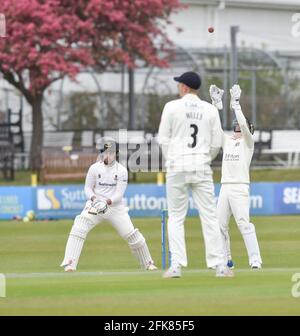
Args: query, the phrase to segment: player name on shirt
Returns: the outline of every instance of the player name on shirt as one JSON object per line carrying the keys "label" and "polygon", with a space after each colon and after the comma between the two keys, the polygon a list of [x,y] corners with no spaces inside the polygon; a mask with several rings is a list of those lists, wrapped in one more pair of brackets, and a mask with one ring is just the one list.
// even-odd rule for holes
{"label": "player name on shirt", "polygon": [[203,116],[204,115],[200,112],[186,112],[186,117],[189,119],[193,119],[202,120]]}

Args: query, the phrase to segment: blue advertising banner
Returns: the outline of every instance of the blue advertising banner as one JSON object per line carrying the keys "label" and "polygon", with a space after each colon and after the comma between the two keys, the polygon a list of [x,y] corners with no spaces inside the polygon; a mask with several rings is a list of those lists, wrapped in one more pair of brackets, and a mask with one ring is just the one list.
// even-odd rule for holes
{"label": "blue advertising banner", "polygon": [[[82,185],[70,185],[56,186],[24,187],[0,187],[0,219],[11,219],[16,216],[25,216],[28,210],[34,210],[38,218],[43,219],[54,219],[73,218],[81,212],[85,204],[86,199]],[[252,183],[250,189],[250,211],[251,215],[268,215],[291,214],[300,214],[300,182],[294,182],[292,183]],[[130,215],[134,217],[147,217],[160,216],[161,210],[167,208],[166,195],[165,186],[160,186],[153,184],[132,184],[128,186],[125,195],[125,201],[130,210]],[[193,216],[197,216],[197,211],[192,197],[190,195],[189,204],[189,210],[188,215]],[[220,190],[220,185],[216,185],[216,200]]]}
{"label": "blue advertising banner", "polygon": [[36,213],[38,218],[73,218],[81,212],[84,207],[86,201],[86,197],[84,191],[84,185],[66,185],[64,186],[53,186],[37,187],[36,194]]}
{"label": "blue advertising banner", "polygon": [[0,187],[0,219],[11,219],[14,217],[18,216],[22,217],[25,216],[26,212],[35,208],[34,199],[33,194],[34,196],[34,190],[30,187]]}
{"label": "blue advertising banner", "polygon": [[275,186],[275,206],[274,213],[277,214],[282,214],[280,213],[289,214],[300,214],[300,182],[294,182],[292,183],[277,183]]}
{"label": "blue advertising banner", "polygon": [[[82,185],[69,185],[67,186],[50,186],[37,188],[36,201],[37,216],[41,218],[72,218],[79,214],[83,208],[86,200]],[[129,207],[131,216],[136,217],[147,217],[160,216],[161,210],[167,208],[167,204],[165,186],[160,186],[153,184],[133,184],[128,186],[125,195],[125,204]],[[271,183],[255,183],[251,185],[250,206],[251,215],[271,215],[274,211],[274,185]],[[197,216],[198,212],[194,203],[193,199],[190,194],[188,216]],[[216,199],[219,193],[220,185],[216,185]]]}
{"label": "blue advertising banner", "polygon": [[[133,185],[129,186],[125,194],[128,207],[130,208],[130,212],[132,216],[159,216],[161,212],[161,209],[166,209],[167,207],[166,195],[164,186],[150,185],[145,184],[143,185]],[[255,183],[251,185],[250,194],[250,211],[251,215],[271,215],[274,210],[274,206],[273,184],[269,183]],[[191,195],[190,194],[189,203],[189,209],[188,216],[197,216],[198,214],[195,204]],[[217,201],[220,189],[220,185],[216,184],[215,188],[216,200]]]}
{"label": "blue advertising banner", "polygon": [[274,183],[252,183],[250,186],[250,215],[273,215],[274,213]]}

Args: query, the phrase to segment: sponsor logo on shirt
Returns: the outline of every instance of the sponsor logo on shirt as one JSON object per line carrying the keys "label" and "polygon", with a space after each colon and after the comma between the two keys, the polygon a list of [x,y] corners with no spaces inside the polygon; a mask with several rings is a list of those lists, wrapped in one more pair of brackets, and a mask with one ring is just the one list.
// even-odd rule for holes
{"label": "sponsor logo on shirt", "polygon": [[240,155],[238,154],[225,154],[224,159],[226,161],[239,161],[240,159]]}
{"label": "sponsor logo on shirt", "polygon": [[103,183],[99,182],[98,185],[101,186],[107,186],[111,187],[116,186],[116,183]]}

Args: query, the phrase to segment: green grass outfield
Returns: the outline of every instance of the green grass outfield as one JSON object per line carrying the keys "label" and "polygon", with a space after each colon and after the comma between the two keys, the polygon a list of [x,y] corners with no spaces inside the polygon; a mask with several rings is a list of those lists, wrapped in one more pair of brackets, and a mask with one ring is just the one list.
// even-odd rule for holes
{"label": "green grass outfield", "polygon": [[[72,224],[71,221],[35,222],[28,223],[8,221],[0,221],[0,273],[6,274],[7,288],[7,298],[0,298],[0,315],[141,315],[145,316],[160,315],[300,315],[300,298],[292,297],[292,277],[294,273],[300,273],[300,254],[299,250],[300,232],[300,216],[279,216],[277,217],[253,217],[252,221],[256,224],[258,236],[264,261],[264,270],[255,272],[249,269],[242,238],[232,222],[232,246],[234,259],[236,266],[236,278],[215,278],[214,273],[205,268],[203,242],[200,226],[197,218],[189,218],[186,222],[186,233],[189,264],[180,279],[162,279],[162,271],[152,272],[140,271],[126,244],[106,222],[89,234],[77,273],[71,274],[62,273],[58,266],[62,258],[67,237]],[[145,236],[157,265],[161,268],[160,218],[151,219],[134,219],[135,224]]]}

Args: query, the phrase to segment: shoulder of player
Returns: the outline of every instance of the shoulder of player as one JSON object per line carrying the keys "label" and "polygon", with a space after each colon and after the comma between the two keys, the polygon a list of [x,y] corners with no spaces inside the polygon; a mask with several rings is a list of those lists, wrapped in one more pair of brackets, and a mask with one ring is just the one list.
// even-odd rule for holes
{"label": "shoulder of player", "polygon": [[[187,100],[186,96],[176,99],[170,101],[165,104],[164,110],[174,110],[174,108],[179,107],[181,107]],[[193,98],[193,101],[196,101],[208,109],[217,110],[213,105],[206,101],[202,100],[197,96],[198,97]]]}
{"label": "shoulder of player", "polygon": [[165,111],[170,110],[178,106],[179,104],[180,106],[182,102],[182,98],[178,98],[180,99],[175,99],[170,101],[166,103],[164,109]]}
{"label": "shoulder of player", "polygon": [[116,162],[117,168],[117,170],[121,173],[127,174],[128,172],[127,168],[123,165],[118,162]]}
{"label": "shoulder of player", "polygon": [[246,136],[247,138],[247,143],[251,145],[251,148],[254,147],[255,143],[255,140],[254,135],[249,132],[249,134],[245,135],[244,136],[244,141]]}
{"label": "shoulder of player", "polygon": [[215,113],[218,113],[218,110],[217,109],[214,105],[209,102],[202,100],[201,101],[203,105],[206,109]]}
{"label": "shoulder of player", "polygon": [[201,106],[207,114],[212,116],[216,115],[219,115],[219,113],[216,107],[209,102],[208,102],[204,100],[199,99],[199,103],[200,101]]}
{"label": "shoulder of player", "polygon": [[228,141],[233,140],[232,135],[231,135],[227,133],[223,132],[223,136],[224,140]]}
{"label": "shoulder of player", "polygon": [[103,164],[103,162],[98,161],[94,163],[89,167],[89,171],[93,171],[97,170],[101,168]]}
{"label": "shoulder of player", "polygon": [[248,141],[246,141],[245,136],[243,136],[240,138],[234,139],[232,135],[226,134],[224,134],[224,143],[229,144],[243,143],[242,144],[244,149],[245,148],[249,148],[249,145],[248,145],[250,139],[251,144],[251,149],[255,148],[254,147],[254,138],[252,135],[251,140],[250,137]]}
{"label": "shoulder of player", "polygon": [[235,142],[236,144],[236,140],[233,137],[233,135],[227,134],[223,132],[223,146],[232,146]]}

